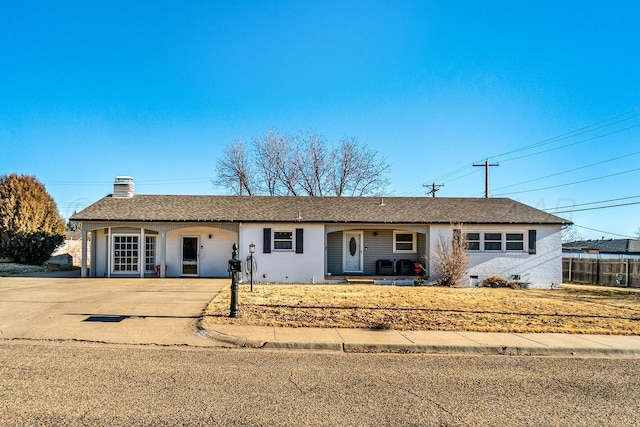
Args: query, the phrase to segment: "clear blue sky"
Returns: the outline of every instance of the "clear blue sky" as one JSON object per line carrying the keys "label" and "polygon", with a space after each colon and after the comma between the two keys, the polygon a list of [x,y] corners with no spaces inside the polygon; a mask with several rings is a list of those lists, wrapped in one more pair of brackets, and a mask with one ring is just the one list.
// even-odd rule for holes
{"label": "clear blue sky", "polygon": [[[482,197],[484,188],[483,168],[470,166],[487,158],[501,165],[491,168],[491,195],[509,197],[543,209],[615,199],[623,200],[579,206],[584,209],[640,201],[640,1],[625,1],[285,1],[70,1],[36,2],[26,0],[0,3],[0,173],[33,174],[45,184],[64,218],[111,192],[115,175],[133,175],[138,194],[224,194],[224,189],[211,187],[216,162],[224,146],[241,137],[250,140],[272,126],[283,132],[319,131],[335,142],[342,136],[355,136],[391,163],[392,196],[425,196],[424,184],[443,184],[438,197]],[[559,214],[581,226],[580,233],[587,238],[634,236],[640,224],[640,203],[625,206]],[[549,143],[528,149],[523,148],[545,141]],[[565,135],[582,128],[582,135]]]}

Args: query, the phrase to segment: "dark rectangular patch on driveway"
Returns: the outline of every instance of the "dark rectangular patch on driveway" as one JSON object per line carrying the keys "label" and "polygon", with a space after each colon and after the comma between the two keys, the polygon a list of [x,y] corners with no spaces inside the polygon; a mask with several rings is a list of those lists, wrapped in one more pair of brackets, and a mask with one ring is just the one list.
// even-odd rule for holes
{"label": "dark rectangular patch on driveway", "polygon": [[120,316],[116,315],[112,316],[98,315],[93,315],[88,317],[82,322],[94,322],[115,323],[120,322],[128,318],[128,316]]}

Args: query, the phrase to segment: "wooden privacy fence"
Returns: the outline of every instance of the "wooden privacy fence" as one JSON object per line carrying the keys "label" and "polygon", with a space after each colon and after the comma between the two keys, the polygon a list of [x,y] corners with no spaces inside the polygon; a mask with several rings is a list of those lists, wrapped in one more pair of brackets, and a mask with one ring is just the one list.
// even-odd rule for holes
{"label": "wooden privacy fence", "polygon": [[567,283],[592,284],[594,285],[628,287],[640,288],[640,259],[599,259],[577,258],[563,258],[563,281]]}

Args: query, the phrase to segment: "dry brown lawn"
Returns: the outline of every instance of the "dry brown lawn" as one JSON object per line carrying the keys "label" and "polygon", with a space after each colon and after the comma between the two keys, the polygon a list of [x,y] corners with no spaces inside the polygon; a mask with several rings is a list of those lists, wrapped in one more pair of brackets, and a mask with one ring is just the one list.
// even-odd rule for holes
{"label": "dry brown lawn", "polygon": [[554,290],[526,290],[475,288],[401,287],[370,285],[272,285],[256,284],[252,294],[246,285],[241,285],[239,295],[240,317],[233,319],[229,318],[230,291],[229,287],[210,302],[204,317],[205,325],[228,324],[263,326],[364,328],[408,330],[472,331],[499,332],[535,332],[640,335],[640,294],[639,290],[564,285]]}

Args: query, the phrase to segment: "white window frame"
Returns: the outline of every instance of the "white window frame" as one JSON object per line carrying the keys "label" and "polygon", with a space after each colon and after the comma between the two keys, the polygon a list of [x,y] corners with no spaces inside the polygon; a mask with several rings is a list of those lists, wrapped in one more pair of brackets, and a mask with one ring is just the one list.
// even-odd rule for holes
{"label": "white window frame", "polygon": [[[416,232],[397,230],[393,230],[393,253],[417,253],[417,234]],[[398,235],[411,235],[411,242],[403,241],[398,241],[397,238]],[[411,249],[398,249],[397,247],[398,243],[404,244],[411,243]]]}
{"label": "white window frame", "polygon": [[[526,248],[528,253],[528,245],[526,245],[525,236],[525,232],[505,232],[504,235],[505,245],[504,247],[506,252],[525,252]],[[521,243],[522,247],[518,249],[509,249],[509,243]],[[508,236],[510,235],[520,235],[523,237],[520,239],[509,239]]]}
{"label": "white window frame", "polygon": [[[272,232],[272,251],[282,253],[295,252],[296,247],[295,246],[296,241],[295,234],[296,236],[295,230],[291,229],[277,229],[279,230],[274,229]],[[288,242],[289,240],[291,243],[291,248],[276,248],[276,242]],[[287,233],[291,235],[291,239],[284,239],[282,238],[276,239],[276,233]]]}
{"label": "white window frame", "polygon": [[[156,235],[145,235],[145,246],[144,250],[145,272],[155,272],[156,259],[157,253],[157,240]],[[151,247],[148,246],[150,243]],[[151,254],[148,252],[151,251]]]}
{"label": "white window frame", "polygon": [[[505,245],[504,244],[504,233],[496,231],[488,231],[482,233],[482,238],[481,236],[482,241],[481,250],[485,252],[504,252]],[[499,244],[501,248],[497,249],[487,249],[487,244]],[[494,235],[492,234],[500,235],[500,239],[487,239],[487,234]]]}
{"label": "white window frame", "polygon": [[[467,243],[477,243],[479,249],[467,249],[468,252],[475,253],[527,253],[528,249],[528,235],[525,231],[519,230],[510,231],[498,230],[486,230],[482,231],[476,230],[471,230],[466,233],[467,235],[472,234],[478,234],[478,239],[469,240],[467,236]],[[500,249],[486,249],[486,243],[500,243]],[[500,240],[490,240],[486,239],[486,234],[500,234]],[[522,248],[516,249],[508,249],[508,244],[521,243]],[[522,239],[507,239],[508,235],[521,235]]]}
{"label": "white window frame", "polygon": [[[466,232],[467,250],[467,251],[472,252],[480,252],[483,246],[482,245],[482,232],[472,231],[470,232]],[[468,246],[469,243],[477,243],[477,249],[469,249]],[[469,234],[476,234],[478,235],[477,239],[469,239]]]}
{"label": "white window frame", "polygon": [[[111,266],[112,274],[140,274],[140,234],[122,233],[115,233],[111,235],[112,243],[112,249],[113,247],[111,258],[112,263]],[[131,247],[131,256],[128,256],[125,252],[124,256],[119,252],[123,250],[120,246],[123,242],[117,242],[115,241],[122,237],[135,239],[136,243],[132,240],[131,244],[137,243],[136,251]],[[129,265],[129,264],[137,266],[135,270],[121,269],[116,269],[116,267],[125,266]],[[125,258],[125,263],[116,262],[116,258],[120,259]],[[126,262],[127,258],[135,259],[135,262]],[[124,250],[128,251],[129,249],[125,247]],[[125,241],[125,245],[129,243]],[[117,243],[119,247],[116,248]]]}

